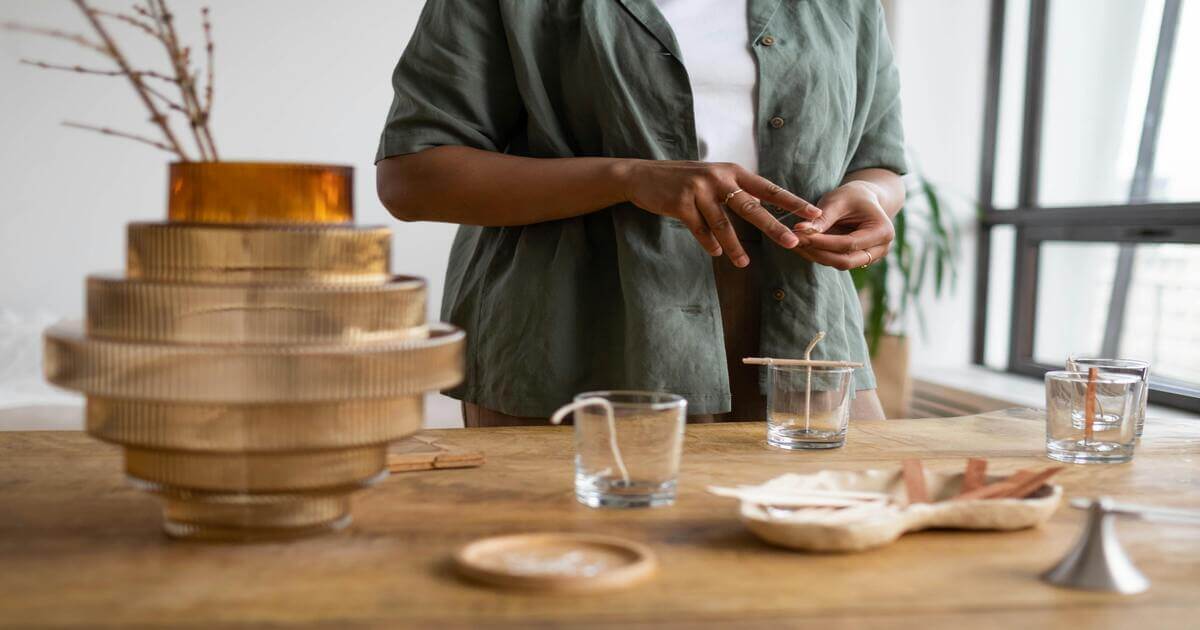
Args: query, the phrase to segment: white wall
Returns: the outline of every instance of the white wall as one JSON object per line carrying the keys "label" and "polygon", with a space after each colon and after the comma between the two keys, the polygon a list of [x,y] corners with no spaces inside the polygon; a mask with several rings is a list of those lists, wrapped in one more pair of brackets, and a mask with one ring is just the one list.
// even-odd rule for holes
{"label": "white wall", "polygon": [[985,82],[989,0],[892,0],[893,38],[901,80],[906,140],[922,172],[955,201],[950,205],[959,231],[959,259],[956,284],[952,292],[937,301],[927,294],[921,301],[926,321],[926,334],[922,334],[914,320],[909,325],[914,370],[918,375],[923,368],[965,365],[970,361],[975,231],[975,203],[982,132],[983,91]]}
{"label": "white wall", "polygon": [[[32,403],[50,396],[27,359],[40,353],[35,334],[52,319],[82,315],[83,277],[91,271],[119,269],[123,264],[124,224],[136,220],[162,220],[165,215],[166,154],[155,149],[60,126],[67,119],[149,132],[138,102],[129,87],[118,79],[49,72],[17,64],[24,57],[74,64],[88,61],[92,55],[65,43],[0,31],[0,218],[0,406]],[[228,159],[330,162],[355,165],[357,214],[359,224],[390,224],[395,230],[393,269],[427,277],[434,311],[440,302],[445,263],[453,227],[433,224],[398,224],[381,208],[374,191],[373,155],[391,97],[390,72],[413,30],[421,0],[253,0],[173,0],[188,37],[197,40],[198,8],[211,5],[217,46],[217,85],[213,127],[222,156]],[[84,31],[84,22],[67,0],[2,0],[0,19]],[[446,399],[429,410],[430,417],[457,419],[457,407]],[[134,58],[159,61],[160,50],[148,44],[129,47]],[[124,9],[130,3],[98,1],[96,5]],[[129,32],[121,41],[141,42],[140,34]]]}

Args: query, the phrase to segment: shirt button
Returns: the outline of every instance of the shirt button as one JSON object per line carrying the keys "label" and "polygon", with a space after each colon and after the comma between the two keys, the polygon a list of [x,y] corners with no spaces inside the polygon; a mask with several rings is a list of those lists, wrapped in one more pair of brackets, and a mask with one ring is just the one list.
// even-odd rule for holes
{"label": "shirt button", "polygon": [[774,116],[769,121],[770,126],[776,129],[782,128],[786,123],[785,119],[779,116]]}
{"label": "shirt button", "polygon": [[773,292],[773,296],[776,301],[782,302],[786,296],[785,292],[781,289],[777,289]]}
{"label": "shirt button", "polygon": [[760,41],[763,46],[772,46],[776,43],[776,39],[772,35],[767,35],[762,37]]}

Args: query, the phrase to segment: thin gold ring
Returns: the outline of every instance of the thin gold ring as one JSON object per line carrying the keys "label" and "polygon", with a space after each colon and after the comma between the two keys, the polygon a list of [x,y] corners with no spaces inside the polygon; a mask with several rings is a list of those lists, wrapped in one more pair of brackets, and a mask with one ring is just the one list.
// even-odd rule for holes
{"label": "thin gold ring", "polygon": [[861,250],[868,255],[868,261],[863,265],[859,268],[865,269],[872,264],[874,260],[873,256],[869,250]]}
{"label": "thin gold ring", "polygon": [[727,206],[731,198],[740,193],[744,192],[742,188],[738,188],[733,191],[727,194],[724,199],[723,204]]}

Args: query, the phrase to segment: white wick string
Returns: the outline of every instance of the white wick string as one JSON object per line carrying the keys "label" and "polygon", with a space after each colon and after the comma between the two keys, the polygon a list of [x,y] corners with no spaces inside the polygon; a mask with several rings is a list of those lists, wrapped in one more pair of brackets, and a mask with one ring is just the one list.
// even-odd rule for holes
{"label": "white wick string", "polygon": [[[807,433],[810,429],[810,413],[811,391],[812,366],[807,366],[806,371],[805,412],[805,432]],[[819,331],[810,342],[805,350],[804,357],[806,361],[811,360],[811,354],[816,345],[825,337],[825,331]]]}
{"label": "white wick string", "polygon": [[551,423],[556,425],[560,424],[567,415],[578,410],[591,405],[599,405],[605,410],[609,434],[609,443],[611,452],[622,477],[623,482],[628,485],[630,481],[630,477],[620,452],[616,436],[615,413],[610,401],[599,397],[589,397],[567,404],[555,411],[550,419]]}

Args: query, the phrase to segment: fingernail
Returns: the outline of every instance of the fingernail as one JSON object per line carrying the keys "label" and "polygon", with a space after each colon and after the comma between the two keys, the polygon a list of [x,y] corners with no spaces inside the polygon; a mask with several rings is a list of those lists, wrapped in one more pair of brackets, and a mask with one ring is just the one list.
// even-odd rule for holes
{"label": "fingernail", "polygon": [[795,247],[799,244],[800,240],[794,233],[789,232],[784,235],[782,240],[785,247],[789,249]]}
{"label": "fingernail", "polygon": [[804,234],[809,235],[815,234],[819,231],[818,228],[811,224],[806,226],[802,229]]}
{"label": "fingernail", "polygon": [[747,266],[749,262],[749,259],[747,255],[742,255],[734,259],[735,266],[739,268],[743,268]]}
{"label": "fingernail", "polygon": [[722,248],[718,246],[710,252],[712,256],[717,257],[722,256],[723,252]]}

